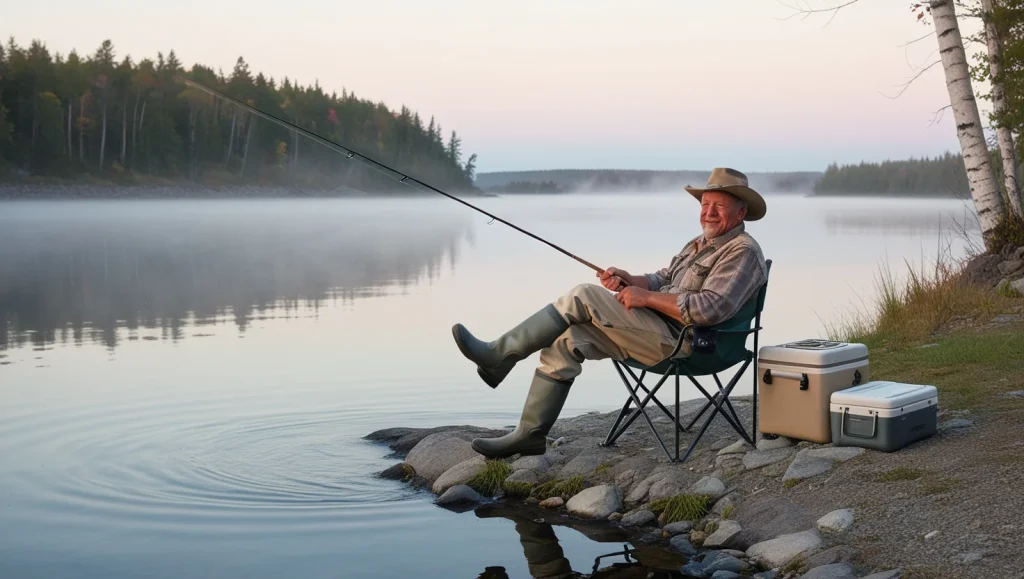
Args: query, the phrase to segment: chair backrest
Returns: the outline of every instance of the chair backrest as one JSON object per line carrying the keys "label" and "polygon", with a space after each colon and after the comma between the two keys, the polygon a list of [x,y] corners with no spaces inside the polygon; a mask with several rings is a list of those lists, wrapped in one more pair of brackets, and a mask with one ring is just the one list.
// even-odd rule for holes
{"label": "chair backrest", "polygon": [[[688,365],[696,367],[702,367],[710,372],[716,372],[729,367],[745,359],[748,351],[746,345],[747,339],[749,334],[745,332],[759,323],[761,313],[765,304],[768,282],[768,275],[755,296],[748,300],[730,319],[710,327],[720,332],[717,332],[715,353],[703,353],[693,352],[689,358]],[[766,273],[770,274],[771,260],[766,260]]]}

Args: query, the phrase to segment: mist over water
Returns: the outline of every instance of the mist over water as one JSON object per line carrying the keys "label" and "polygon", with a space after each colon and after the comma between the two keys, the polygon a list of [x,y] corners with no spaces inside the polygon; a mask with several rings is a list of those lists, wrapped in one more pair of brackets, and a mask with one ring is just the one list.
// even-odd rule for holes
{"label": "mist over water", "polygon": [[[593,272],[538,242],[442,198],[391,199],[64,201],[0,203],[0,555],[0,577],[135,577],[476,577],[489,567],[504,567],[510,578],[531,576],[523,545],[541,541],[562,554],[576,571],[589,572],[595,557],[621,549],[621,536],[520,520],[500,511],[456,513],[433,506],[430,495],[373,475],[396,462],[386,447],[361,440],[365,434],[384,427],[465,424],[498,427],[516,422],[537,355],[519,364],[499,390],[485,387],[451,341],[450,326],[461,321],[484,338],[496,336],[578,283],[596,283]],[[823,335],[822,324],[871,299],[879,265],[932,260],[940,245],[961,256],[975,232],[958,201],[832,199],[768,196],[769,217],[747,227],[773,261],[761,345]],[[659,269],[698,231],[696,203],[684,193],[657,194],[539,195],[474,199],[480,206],[602,266],[616,265],[637,273]],[[566,405],[565,416],[618,407],[626,393],[608,362],[588,362]],[[737,392],[750,392],[749,375]]]}

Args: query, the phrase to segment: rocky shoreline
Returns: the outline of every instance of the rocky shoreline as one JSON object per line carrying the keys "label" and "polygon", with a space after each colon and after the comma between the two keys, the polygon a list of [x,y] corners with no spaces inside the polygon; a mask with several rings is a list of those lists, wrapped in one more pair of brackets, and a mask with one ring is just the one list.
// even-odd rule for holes
{"label": "rocky shoreline", "polygon": [[[454,425],[428,429],[393,428],[370,433],[366,439],[388,444],[402,461],[381,474],[434,492],[438,505],[469,505],[499,502],[506,506],[541,507],[558,514],[583,520],[600,520],[628,531],[635,544],[656,545],[687,558],[680,571],[684,576],[719,579],[754,577],[762,579],[889,578],[908,576],[903,569],[874,564],[851,529],[863,524],[857,505],[843,503],[843,495],[832,490],[833,482],[858,463],[869,462],[887,453],[777,438],[758,440],[757,449],[742,441],[721,417],[715,420],[687,463],[670,463],[645,425],[637,421],[612,447],[598,446],[618,413],[592,413],[559,420],[549,435],[549,450],[543,455],[488,461],[473,451],[469,444],[474,437],[503,435],[506,431]],[[911,446],[929,447],[960,437],[975,425],[962,413],[944,413],[938,435]],[[749,430],[751,405],[749,398],[733,398],[735,409]],[[671,440],[671,423],[667,417],[651,415],[657,429],[666,441]],[[703,404],[697,399],[681,406],[682,416],[693,416]],[[819,499],[798,505],[789,495],[810,493]],[[976,562],[977,553],[961,553],[965,565]],[[681,435],[686,445],[693,433]]]}

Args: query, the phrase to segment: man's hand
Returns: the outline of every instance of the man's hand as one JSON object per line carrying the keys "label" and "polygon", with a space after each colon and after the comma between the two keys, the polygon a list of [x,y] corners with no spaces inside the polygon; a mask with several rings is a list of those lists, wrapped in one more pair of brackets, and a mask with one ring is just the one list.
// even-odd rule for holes
{"label": "man's hand", "polygon": [[[623,269],[613,267],[609,267],[602,273],[596,273],[596,276],[600,278],[602,285],[607,289],[614,291],[618,291],[630,285],[637,285],[633,280],[633,276]],[[625,279],[627,284],[622,283]]]}
{"label": "man's hand", "polygon": [[617,301],[624,305],[627,310],[633,308],[647,307],[649,301],[649,297],[653,292],[634,286],[630,286],[624,288],[615,295]]}

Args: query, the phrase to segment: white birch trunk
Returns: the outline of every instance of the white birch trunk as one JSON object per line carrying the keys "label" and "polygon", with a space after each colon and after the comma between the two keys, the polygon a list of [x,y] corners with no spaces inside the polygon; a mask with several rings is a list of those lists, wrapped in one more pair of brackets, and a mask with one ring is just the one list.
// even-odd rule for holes
{"label": "white birch trunk", "polygon": [[[992,0],[981,0],[982,12],[987,46],[992,89],[993,111],[998,119],[1006,110],[1005,91],[1002,76],[1002,47],[995,24],[992,20],[994,9]],[[997,123],[996,130],[1001,156],[1006,195],[1012,210],[1018,217],[1024,217],[1017,175],[1017,164],[1012,129]]]}
{"label": "white birch trunk", "polygon": [[67,135],[67,144],[69,161],[73,161],[73,153],[72,130],[73,106],[74,98],[69,98],[68,105]]}
{"label": "white birch trunk", "polygon": [[141,90],[137,90],[137,95],[133,110],[132,142],[131,149],[132,166],[134,170],[136,163],[136,148],[138,124],[138,116],[139,102],[141,94]]}
{"label": "white birch trunk", "polygon": [[[79,126],[78,134],[79,148],[79,157],[80,163],[84,164],[84,132],[81,126]],[[84,93],[80,98],[80,117],[84,118],[85,107],[84,105],[86,96]]]}
{"label": "white birch trunk", "polygon": [[993,231],[1005,213],[1002,197],[998,188],[990,162],[979,111],[970,80],[969,69],[957,20],[953,0],[930,0],[929,4],[934,22],[941,60],[945,75],[946,83],[972,197],[985,243],[988,248]]}

